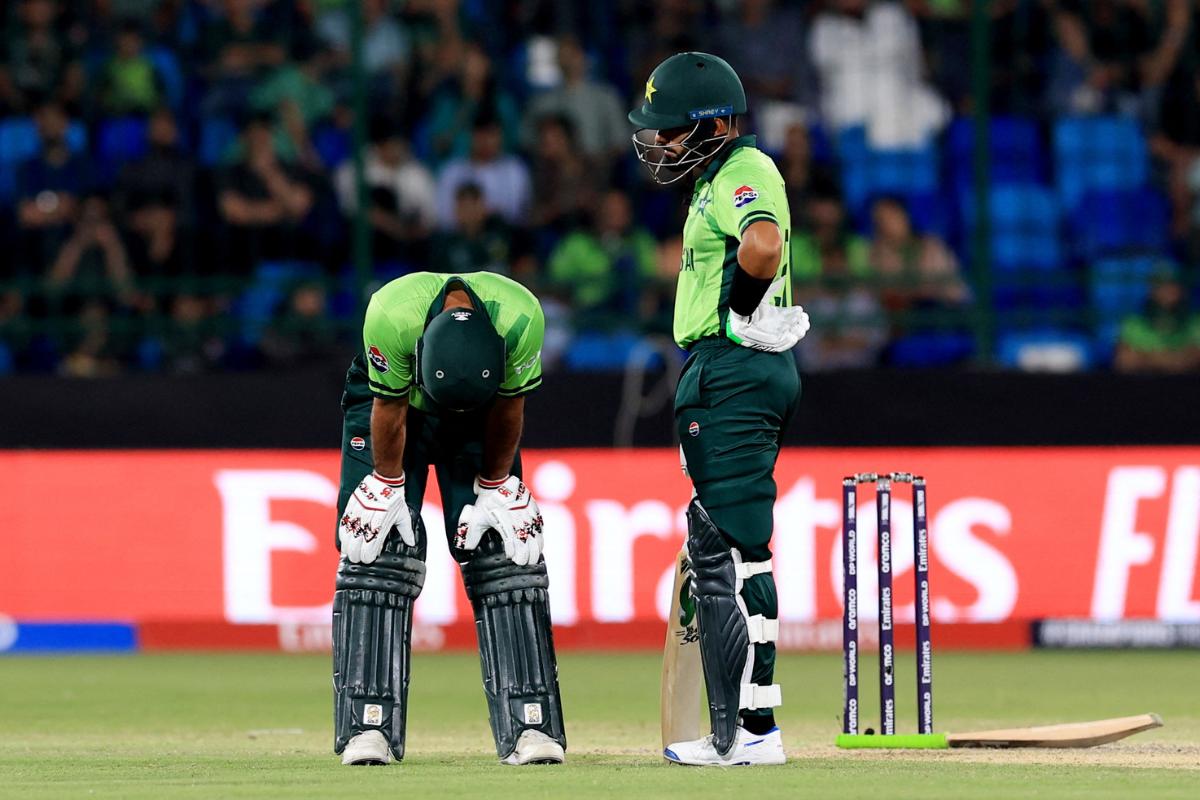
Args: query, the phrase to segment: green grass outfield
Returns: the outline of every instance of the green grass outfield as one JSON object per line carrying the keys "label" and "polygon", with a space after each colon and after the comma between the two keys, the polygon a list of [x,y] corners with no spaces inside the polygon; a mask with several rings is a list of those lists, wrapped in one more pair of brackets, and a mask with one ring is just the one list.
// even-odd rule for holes
{"label": "green grass outfield", "polygon": [[[548,797],[657,797],[788,798],[1200,797],[1200,656],[1194,653],[935,653],[935,713],[938,730],[957,731],[1092,719],[1153,711],[1164,715],[1166,728],[1089,751],[840,752],[833,748],[842,698],[838,655],[781,656],[779,673],[786,703],[778,713],[791,759],[786,767],[719,770],[666,766],[657,755],[658,658],[652,654],[575,654],[562,657],[560,671],[570,746],[565,767],[502,768],[494,757],[475,656],[418,654],[414,666],[407,760],[385,768],[343,768],[331,752],[331,694],[328,656],[189,654],[43,658],[0,657],[0,796],[26,798],[93,797],[150,798],[177,797],[470,797],[485,800]],[[899,661],[900,730],[913,730],[911,653]],[[863,722],[875,717],[876,700],[865,690]],[[873,662],[863,663],[864,690],[874,685]]]}

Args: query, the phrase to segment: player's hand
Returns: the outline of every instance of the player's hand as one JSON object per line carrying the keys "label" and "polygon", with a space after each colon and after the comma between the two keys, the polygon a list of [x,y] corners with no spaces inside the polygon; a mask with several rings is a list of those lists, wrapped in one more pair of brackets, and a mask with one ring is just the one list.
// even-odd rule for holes
{"label": "player's hand", "polygon": [[780,307],[771,304],[770,300],[780,287],[783,279],[777,279],[768,290],[762,302],[748,317],[729,311],[726,331],[728,338],[745,347],[766,352],[783,352],[792,348],[804,337],[810,326],[809,317],[800,305]]}
{"label": "player's hand", "polygon": [[475,483],[476,503],[465,507],[460,517],[455,546],[468,551],[477,547],[486,530],[493,529],[499,532],[507,557],[520,566],[537,564],[543,549],[543,520],[538,505],[523,482],[513,475],[499,481],[489,481],[477,478]]}
{"label": "player's hand", "polygon": [[382,550],[386,538],[394,528],[405,544],[413,548],[416,544],[409,508],[404,498],[404,477],[388,478],[373,472],[361,481],[349,499],[338,527],[338,533],[341,552],[353,563],[373,563]]}

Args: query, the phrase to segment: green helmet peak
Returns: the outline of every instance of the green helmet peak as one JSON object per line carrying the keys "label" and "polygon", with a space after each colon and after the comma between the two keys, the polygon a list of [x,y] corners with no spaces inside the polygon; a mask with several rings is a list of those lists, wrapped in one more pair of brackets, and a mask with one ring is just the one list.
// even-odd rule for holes
{"label": "green helmet peak", "polygon": [[485,405],[495,394],[503,378],[505,363],[505,345],[485,311],[461,307],[453,307],[440,313],[429,322],[417,345],[417,384],[435,404],[449,410],[466,411]]}

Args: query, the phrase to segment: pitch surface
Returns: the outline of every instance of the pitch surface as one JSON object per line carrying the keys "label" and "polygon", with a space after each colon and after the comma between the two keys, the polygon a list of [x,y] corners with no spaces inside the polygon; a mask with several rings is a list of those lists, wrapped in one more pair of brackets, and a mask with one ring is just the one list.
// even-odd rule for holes
{"label": "pitch surface", "polygon": [[[567,766],[513,769],[495,763],[475,656],[420,653],[415,660],[406,762],[384,768],[343,768],[331,752],[331,700],[328,656],[196,654],[0,659],[0,795],[19,797],[351,797],[378,796],[503,798],[674,797],[954,798],[997,797],[1193,797],[1200,780],[1200,694],[1194,653],[938,653],[935,719],[939,731],[1040,724],[1158,711],[1167,727],[1119,743],[1085,751],[838,752],[833,746],[841,700],[839,655],[783,655],[779,663],[786,704],[778,710],[791,760],[786,767],[755,770],[704,770],[665,766],[657,756],[658,659],[652,654],[566,655],[560,666],[570,745]],[[899,731],[913,729],[912,678],[902,654],[898,679]],[[876,702],[864,680],[863,721],[872,726]]]}

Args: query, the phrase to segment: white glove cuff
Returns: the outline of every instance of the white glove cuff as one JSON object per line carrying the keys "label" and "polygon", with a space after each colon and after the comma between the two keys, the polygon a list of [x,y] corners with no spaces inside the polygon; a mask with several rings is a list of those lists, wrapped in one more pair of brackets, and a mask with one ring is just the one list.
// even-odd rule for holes
{"label": "white glove cuff", "polygon": [[402,472],[399,477],[386,477],[375,471],[371,474],[378,480],[386,485],[394,487],[404,486],[405,482],[405,476]]}
{"label": "white glove cuff", "polygon": [[476,476],[474,489],[477,496],[481,491],[488,490],[494,490],[499,488],[503,485],[510,479],[511,475],[507,475],[500,479],[493,480],[485,479],[480,476]]}

